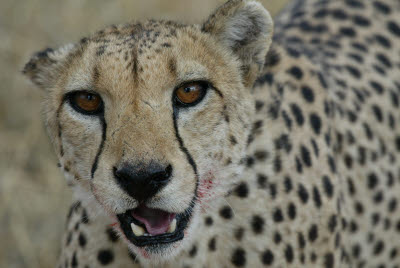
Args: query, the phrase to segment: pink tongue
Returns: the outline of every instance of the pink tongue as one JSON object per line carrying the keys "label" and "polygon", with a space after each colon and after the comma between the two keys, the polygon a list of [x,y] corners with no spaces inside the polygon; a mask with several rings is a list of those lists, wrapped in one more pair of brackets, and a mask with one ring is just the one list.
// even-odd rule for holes
{"label": "pink tongue", "polygon": [[175,214],[170,213],[161,210],[149,208],[144,205],[140,205],[140,206],[132,211],[132,216],[139,221],[145,224],[148,233],[152,235],[157,235],[166,233],[169,227],[171,222],[174,218]]}

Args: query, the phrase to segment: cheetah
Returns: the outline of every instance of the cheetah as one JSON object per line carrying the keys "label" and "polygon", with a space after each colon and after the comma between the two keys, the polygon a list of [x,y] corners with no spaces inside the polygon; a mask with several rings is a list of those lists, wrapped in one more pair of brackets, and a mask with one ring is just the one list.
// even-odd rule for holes
{"label": "cheetah", "polygon": [[55,49],[47,49],[35,54],[25,66],[23,73],[44,92],[43,111],[45,125],[59,160],[59,165],[75,195],[67,220],[58,267],[400,267],[400,2],[396,0],[294,0],[274,20],[259,2],[248,0],[230,0],[220,7],[203,24],[187,25],[171,21],[152,20],[108,27],[78,42]]}

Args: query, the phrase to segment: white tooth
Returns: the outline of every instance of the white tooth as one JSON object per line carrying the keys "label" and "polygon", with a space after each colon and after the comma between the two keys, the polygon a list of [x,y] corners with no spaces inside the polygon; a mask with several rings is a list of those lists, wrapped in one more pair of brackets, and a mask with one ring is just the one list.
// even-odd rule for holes
{"label": "white tooth", "polygon": [[167,232],[169,233],[173,233],[176,229],[177,222],[176,218],[174,219],[173,220],[170,225]]}
{"label": "white tooth", "polygon": [[141,236],[145,234],[145,230],[140,226],[136,225],[133,223],[131,223],[131,228],[133,232],[136,236]]}

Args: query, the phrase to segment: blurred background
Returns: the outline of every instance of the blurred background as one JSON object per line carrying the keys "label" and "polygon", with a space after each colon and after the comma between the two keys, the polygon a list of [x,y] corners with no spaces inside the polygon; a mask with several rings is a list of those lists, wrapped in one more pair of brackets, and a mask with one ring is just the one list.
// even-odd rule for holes
{"label": "blurred background", "polygon": [[[71,196],[71,192],[64,181],[61,173],[56,166],[56,160],[41,121],[40,108],[41,92],[30,84],[20,73],[24,65],[33,53],[47,47],[55,47],[69,42],[73,42],[109,24],[117,24],[139,19],[153,18],[158,19],[171,19],[189,23],[201,23],[223,0],[70,0],[66,1],[56,0],[0,0],[0,242],[0,267],[55,267],[60,249],[60,241]],[[287,0],[261,0],[265,7],[274,15],[280,10]]]}

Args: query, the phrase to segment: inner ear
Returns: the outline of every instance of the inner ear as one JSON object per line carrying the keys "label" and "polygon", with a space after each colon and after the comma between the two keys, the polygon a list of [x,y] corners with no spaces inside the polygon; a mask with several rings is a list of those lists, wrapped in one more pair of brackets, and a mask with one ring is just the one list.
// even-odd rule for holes
{"label": "inner ear", "polygon": [[203,31],[215,36],[220,43],[232,51],[238,57],[242,64],[242,70],[244,82],[247,86],[251,86],[255,80],[263,66],[267,52],[270,46],[272,40],[273,24],[271,16],[265,8],[259,3],[255,1],[243,0],[230,0],[216,10],[203,25]]}

